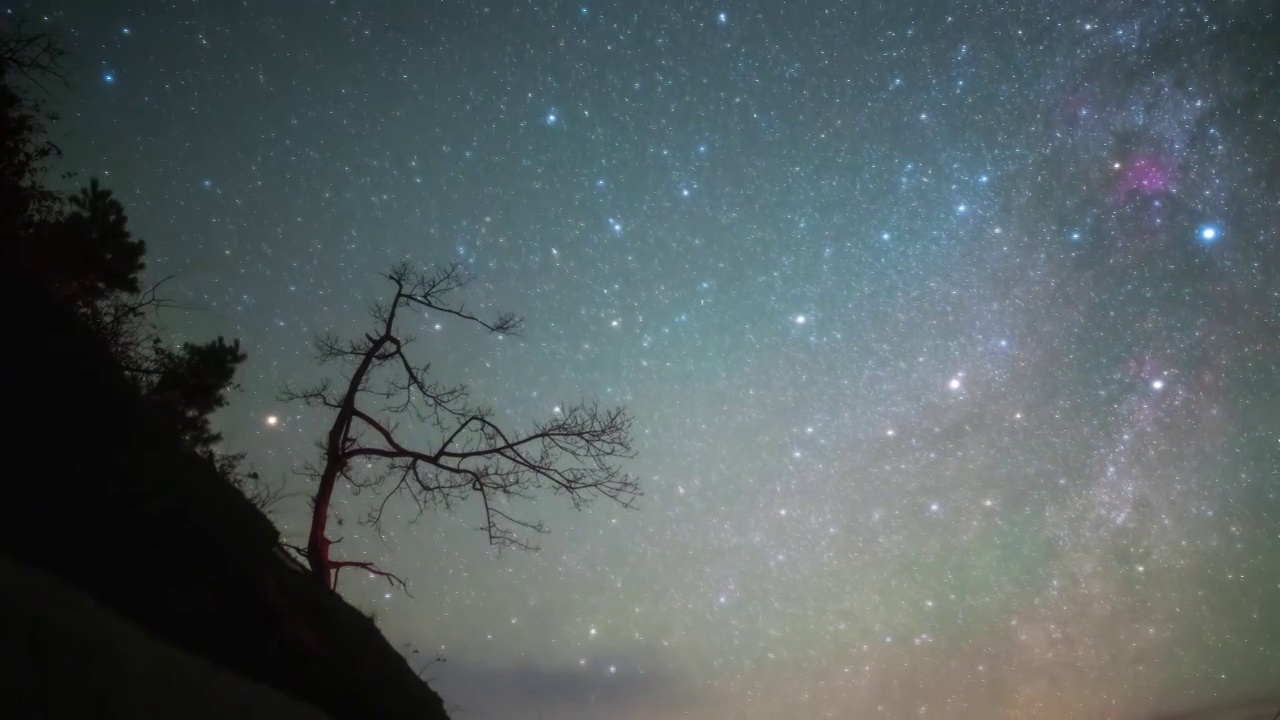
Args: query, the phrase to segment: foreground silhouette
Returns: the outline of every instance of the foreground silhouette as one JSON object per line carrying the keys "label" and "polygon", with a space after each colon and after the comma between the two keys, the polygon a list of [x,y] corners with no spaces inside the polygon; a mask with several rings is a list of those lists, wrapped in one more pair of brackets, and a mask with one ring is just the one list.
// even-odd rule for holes
{"label": "foreground silhouette", "polygon": [[96,181],[69,199],[43,185],[58,149],[43,139],[40,104],[24,98],[10,84],[15,77],[34,82],[56,73],[57,47],[42,35],[0,36],[0,228],[9,276],[5,289],[16,302],[7,331],[23,345],[7,366],[13,422],[7,435],[6,522],[0,525],[0,562],[6,578],[0,663],[0,716],[8,718],[152,717],[447,718],[441,701],[365,615],[351,607],[285,554],[276,527],[237,486],[236,457],[215,452],[209,415],[224,404],[235,367],[245,358],[237,343],[221,340],[175,348],[163,342],[152,319],[158,296],[139,281],[146,245],[130,236],[123,207]]}

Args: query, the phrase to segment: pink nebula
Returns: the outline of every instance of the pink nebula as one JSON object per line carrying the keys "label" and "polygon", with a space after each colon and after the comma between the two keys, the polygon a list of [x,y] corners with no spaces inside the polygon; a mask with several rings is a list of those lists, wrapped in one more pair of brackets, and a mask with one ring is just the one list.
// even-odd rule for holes
{"label": "pink nebula", "polygon": [[1151,154],[1138,154],[1122,164],[1116,171],[1116,177],[1113,191],[1115,199],[1122,202],[1128,199],[1133,194],[1144,196],[1175,191],[1176,187],[1175,169],[1173,163]]}

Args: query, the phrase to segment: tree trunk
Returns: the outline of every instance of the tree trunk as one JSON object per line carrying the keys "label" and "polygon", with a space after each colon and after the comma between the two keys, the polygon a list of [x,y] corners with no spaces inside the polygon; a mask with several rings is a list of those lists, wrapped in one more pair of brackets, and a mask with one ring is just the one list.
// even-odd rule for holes
{"label": "tree trunk", "polygon": [[313,575],[327,587],[332,587],[329,552],[330,542],[325,534],[330,503],[339,469],[337,462],[331,459],[326,465],[320,479],[320,483],[314,501],[314,505],[307,549],[307,559]]}

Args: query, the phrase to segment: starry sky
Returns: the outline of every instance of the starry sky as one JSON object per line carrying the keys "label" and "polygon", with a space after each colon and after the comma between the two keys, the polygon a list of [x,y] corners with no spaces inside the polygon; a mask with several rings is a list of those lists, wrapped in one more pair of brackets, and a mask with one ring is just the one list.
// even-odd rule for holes
{"label": "starry sky", "polygon": [[462,323],[418,317],[416,347],[442,381],[464,382],[512,428],[587,396],[631,408],[644,496],[634,511],[599,502],[579,513],[552,496],[524,508],[551,528],[537,554],[489,549],[475,504],[418,518],[406,507],[377,532],[359,526],[370,495],[337,498],[337,557],[373,559],[409,580],[412,598],[351,572],[340,589],[420,665],[439,654],[448,660],[424,670],[458,718],[1116,718],[1259,697],[1280,689],[1280,47],[1280,18],[1270,2],[965,0],[889,3],[731,1],[577,2],[52,0],[26,11],[69,43],[71,88],[56,95],[66,169],[100,177],[125,201],[135,233],[148,241],[150,277],[176,276],[167,287],[185,309],[164,319],[174,338],[240,337],[250,356],[221,424],[228,448],[295,492],[276,517],[287,539],[303,538],[307,481],[290,473],[315,455],[326,416],[275,400],[282,386],[322,378],[309,345],[317,333],[363,334],[392,262],[459,263],[476,276],[462,300],[478,311],[516,310],[527,318],[523,337],[496,339]]}

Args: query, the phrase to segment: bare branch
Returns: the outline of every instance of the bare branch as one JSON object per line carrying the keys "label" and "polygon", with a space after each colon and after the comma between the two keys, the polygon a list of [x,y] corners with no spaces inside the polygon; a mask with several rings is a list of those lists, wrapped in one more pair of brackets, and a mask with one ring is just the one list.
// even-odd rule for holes
{"label": "bare branch", "polygon": [[[410,341],[396,331],[401,313],[406,308],[438,313],[473,323],[492,333],[510,334],[519,331],[521,319],[506,313],[485,320],[449,298],[471,280],[457,264],[424,273],[399,263],[383,276],[394,286],[389,300],[373,304],[369,313],[377,327],[353,341],[324,335],[315,342],[321,362],[340,359],[351,363],[345,391],[338,395],[328,382],[303,390],[285,389],[280,398],[331,410],[335,413],[324,443],[307,552],[313,574],[335,588],[338,568],[368,566],[364,562],[330,559],[326,532],[331,494],[338,483],[344,483],[354,492],[373,491],[377,496],[364,520],[376,528],[386,516],[393,497],[409,502],[418,517],[430,507],[451,511],[476,495],[484,518],[480,526],[493,546],[536,550],[531,538],[549,531],[540,521],[521,517],[512,504],[546,491],[566,495],[576,509],[601,496],[630,509],[640,494],[637,479],[622,472],[621,463],[635,456],[631,442],[631,418],[622,407],[606,408],[584,401],[514,434],[498,426],[489,410],[469,404],[466,386],[442,384],[430,379],[430,364],[415,364],[406,351]],[[407,413],[414,422],[402,435],[393,418]]]}
{"label": "bare branch", "polygon": [[66,85],[66,77],[62,68],[62,61],[66,54],[62,46],[50,34],[43,32],[28,32],[25,21],[10,16],[0,38],[0,75],[15,72],[36,87],[48,94],[48,89],[41,83],[40,78],[52,78]]}
{"label": "bare branch", "polygon": [[514,314],[502,314],[489,321],[483,320],[468,311],[461,305],[454,307],[447,304],[447,296],[465,288],[473,278],[457,263],[436,270],[432,275],[410,271],[406,264],[399,265],[385,276],[397,284],[397,299],[411,306],[443,313],[476,323],[496,334],[517,335],[522,325],[522,320]]}
{"label": "bare branch", "polygon": [[341,400],[333,394],[330,380],[326,379],[311,387],[299,389],[286,386],[277,396],[278,401],[283,403],[294,402],[301,402],[310,407],[325,407],[337,410],[341,408]]}
{"label": "bare branch", "polygon": [[371,562],[353,561],[329,561],[333,572],[332,587],[337,588],[338,575],[341,569],[349,567],[357,568],[387,579],[393,588],[398,586],[407,596],[412,597],[404,580],[395,574],[382,570]]}

